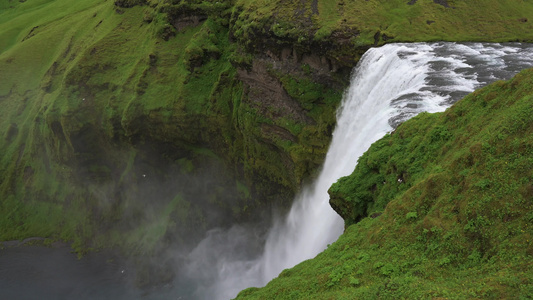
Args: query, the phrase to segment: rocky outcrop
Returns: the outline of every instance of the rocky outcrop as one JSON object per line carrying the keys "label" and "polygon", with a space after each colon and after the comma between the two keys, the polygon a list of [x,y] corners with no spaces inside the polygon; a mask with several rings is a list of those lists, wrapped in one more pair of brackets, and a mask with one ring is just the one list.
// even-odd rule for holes
{"label": "rocky outcrop", "polygon": [[276,60],[266,59],[254,59],[250,69],[238,69],[238,79],[244,83],[245,87],[244,91],[245,99],[253,108],[257,109],[258,113],[270,119],[279,120],[283,118],[293,119],[304,124],[308,124],[312,123],[312,119],[306,115],[304,110],[295,99],[291,98],[283,87],[282,83],[273,75],[268,72],[269,65],[281,62]]}

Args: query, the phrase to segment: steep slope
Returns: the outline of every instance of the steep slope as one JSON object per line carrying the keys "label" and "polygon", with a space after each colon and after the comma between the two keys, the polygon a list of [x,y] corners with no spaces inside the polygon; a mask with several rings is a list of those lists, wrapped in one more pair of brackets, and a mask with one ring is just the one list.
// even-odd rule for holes
{"label": "steep slope", "polygon": [[443,113],[432,114],[424,113],[402,124],[393,132],[375,143],[360,159],[352,175],[342,178],[330,188],[331,203],[346,221],[346,231],[337,241],[316,257],[284,272],[262,289],[251,288],[240,293],[238,299],[302,299],[438,298],[455,299],[474,298],[493,299],[529,297],[533,294],[533,212],[533,69],[522,72],[511,80],[497,82],[471,94]]}

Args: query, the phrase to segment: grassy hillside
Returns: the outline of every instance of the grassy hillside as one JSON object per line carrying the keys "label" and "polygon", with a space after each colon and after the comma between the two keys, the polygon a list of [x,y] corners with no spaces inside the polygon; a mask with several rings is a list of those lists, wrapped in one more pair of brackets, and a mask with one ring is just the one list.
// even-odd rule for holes
{"label": "grassy hillside", "polygon": [[497,82],[466,97],[443,113],[431,114],[423,113],[399,126],[394,132],[378,141],[361,157],[352,175],[341,179],[330,188],[331,201],[346,221],[346,231],[337,241],[316,257],[283,272],[263,289],[250,288],[240,293],[238,299],[467,299],[530,299],[533,294],[533,69],[522,72],[511,80]]}
{"label": "grassy hillside", "polygon": [[126,0],[113,1],[93,0],[32,0],[24,1],[6,0],[0,5],[0,240],[21,239],[34,236],[73,242],[73,246],[79,253],[103,247],[113,247],[138,255],[155,255],[170,246],[190,244],[210,228],[235,222],[255,220],[272,206],[287,206],[303,181],[312,176],[324,158],[335,121],[335,111],[348,80],[351,69],[366,49],[386,42],[440,40],[473,40],[494,41],[533,40],[532,27],[533,3],[522,1],[417,1],[259,1],[237,0],[216,1]]}
{"label": "grassy hillside", "polygon": [[[236,28],[234,34],[242,44],[247,45],[251,49],[262,50],[273,45],[293,47],[304,52],[311,46],[315,52],[324,54],[333,59],[334,63],[341,65],[345,64],[349,65],[359,58],[354,48],[374,46],[392,42],[436,41],[529,41],[533,40],[533,23],[530,16],[533,12],[533,3],[525,1],[512,1],[490,0],[485,1],[443,0],[388,0],[346,1],[342,0],[326,1],[287,1],[283,0],[265,1],[236,0],[236,7],[244,10],[235,21]],[[261,37],[259,42],[256,37]]]}

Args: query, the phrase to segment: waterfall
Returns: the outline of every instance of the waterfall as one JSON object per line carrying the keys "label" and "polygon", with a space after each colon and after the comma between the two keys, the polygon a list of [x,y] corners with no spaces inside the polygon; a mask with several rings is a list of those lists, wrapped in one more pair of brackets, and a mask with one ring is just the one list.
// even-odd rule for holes
{"label": "waterfall", "polygon": [[353,72],[350,86],[337,113],[337,124],[327,156],[319,176],[313,184],[303,189],[296,199],[288,215],[275,221],[266,238],[263,254],[259,257],[239,257],[238,248],[246,246],[246,239],[254,234],[237,225],[227,232],[213,231],[191,254],[191,263],[186,270],[195,281],[203,281],[194,297],[202,299],[228,299],[234,297],[240,290],[252,286],[263,286],[283,270],[316,255],[337,239],[343,229],[343,221],[329,206],[328,188],[339,178],[351,174],[359,158],[369,146],[400,123],[423,111],[432,112],[442,111],[456,101],[477,88],[498,79],[507,79],[522,69],[533,66],[533,47],[527,44],[435,43],[415,43],[411,44],[391,44],[378,48],[373,48],[366,52]]}

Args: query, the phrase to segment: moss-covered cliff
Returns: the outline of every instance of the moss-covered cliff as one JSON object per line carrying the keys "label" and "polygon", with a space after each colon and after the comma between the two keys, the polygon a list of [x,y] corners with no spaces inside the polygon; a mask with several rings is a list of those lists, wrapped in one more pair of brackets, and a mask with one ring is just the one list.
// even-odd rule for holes
{"label": "moss-covered cliff", "polygon": [[459,299],[471,298],[494,299],[527,299],[533,295],[533,116],[533,69],[522,72],[510,81],[497,82],[468,96],[443,113],[433,114],[423,113],[399,126],[395,131],[375,143],[360,159],[352,175],[342,178],[330,188],[331,204],[346,221],[346,231],[338,240],[315,258],[284,272],[262,289],[249,289],[241,292],[238,299],[375,299],[409,299],[432,298]]}
{"label": "moss-covered cliff", "polygon": [[515,1],[485,1],[474,5],[468,1],[259,1],[237,0],[216,1],[126,0],[109,1],[99,0],[40,0],[22,1],[8,0],[0,4],[0,224],[0,241],[40,236],[74,242],[74,248],[81,252],[100,247],[115,247],[136,253],[153,254],[172,244],[186,244],[209,228],[252,219],[272,205],[287,206],[303,180],[313,174],[325,155],[334,123],[335,113],[351,69],[364,51],[370,47],[393,41],[464,40],[502,41],[533,40],[532,22],[533,4]]}
{"label": "moss-covered cliff", "polygon": [[[2,12],[1,94],[2,168],[2,240],[38,235],[76,241],[79,249],[106,244],[117,239],[108,237],[109,229],[121,228],[116,234],[138,228],[146,216],[149,223],[165,214],[176,223],[176,230],[206,228],[248,218],[258,206],[287,203],[303,178],[312,173],[325,153],[334,118],[334,110],[342,94],[330,85],[312,81],[313,71],[291,62],[286,63],[297,69],[288,71],[273,67],[270,61],[263,59],[241,68],[235,44],[231,42],[230,23],[234,9],[229,3],[172,4],[155,2],[131,7],[130,3],[86,0],[73,6],[67,1],[48,1],[10,2]],[[140,233],[151,235],[154,242],[160,239],[170,224],[163,222],[157,231]]]}

